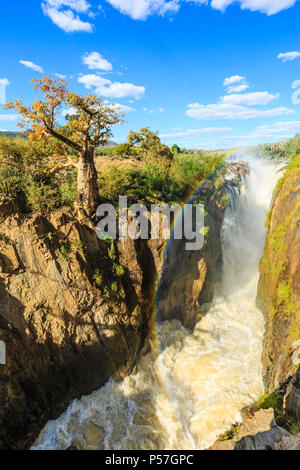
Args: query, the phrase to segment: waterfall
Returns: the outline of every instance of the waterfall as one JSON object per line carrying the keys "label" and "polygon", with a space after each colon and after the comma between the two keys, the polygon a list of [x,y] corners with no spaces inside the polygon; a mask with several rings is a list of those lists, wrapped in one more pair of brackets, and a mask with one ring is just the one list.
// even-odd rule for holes
{"label": "waterfall", "polygon": [[243,155],[241,159],[250,161],[251,173],[246,180],[240,194],[226,211],[222,231],[223,263],[223,275],[212,305],[206,316],[197,324],[192,334],[177,321],[164,322],[158,327],[157,338],[154,332],[145,347],[144,353],[132,374],[121,383],[111,380],[98,391],[71,404],[66,412],[57,420],[48,423],[35,443],[32,449],[66,449],[73,445],[79,449],[112,449],[183,450],[206,449],[214,443],[219,435],[227,431],[232,424],[241,422],[241,409],[255,402],[263,392],[262,363],[262,348],[264,332],[264,321],[262,313],[256,308],[255,302],[257,289],[259,260],[263,252],[266,230],[264,223],[278,175],[278,166],[266,161],[251,159]]}

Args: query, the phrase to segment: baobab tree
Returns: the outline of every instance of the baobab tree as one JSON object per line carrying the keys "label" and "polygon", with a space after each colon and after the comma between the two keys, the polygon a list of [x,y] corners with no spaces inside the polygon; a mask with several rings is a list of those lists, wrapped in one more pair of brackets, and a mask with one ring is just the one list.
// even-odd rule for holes
{"label": "baobab tree", "polygon": [[[56,151],[64,166],[75,165],[78,171],[76,208],[80,219],[91,219],[95,214],[96,209],[99,204],[99,194],[97,181],[98,177],[95,162],[95,150],[100,146],[106,144],[111,135],[111,128],[122,121],[122,114],[112,105],[102,105],[102,98],[94,95],[81,96],[75,93],[69,92],[65,81],[61,79],[52,79],[46,76],[39,79],[32,80],[36,90],[42,92],[44,100],[36,99],[31,106],[25,106],[21,100],[16,100],[5,105],[5,109],[13,109],[21,115],[22,119],[18,125],[23,129],[23,133],[30,139],[47,141],[55,139],[58,144]],[[60,125],[58,119],[64,108],[69,109],[65,125]],[[72,158],[68,149],[71,149],[76,158]]]}

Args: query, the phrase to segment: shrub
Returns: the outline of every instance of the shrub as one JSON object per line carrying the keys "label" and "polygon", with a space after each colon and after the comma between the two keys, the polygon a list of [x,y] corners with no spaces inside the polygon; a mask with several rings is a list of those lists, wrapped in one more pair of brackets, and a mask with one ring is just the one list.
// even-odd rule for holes
{"label": "shrub", "polygon": [[93,280],[95,284],[97,287],[101,287],[103,283],[103,276],[99,269],[97,269],[94,274],[93,276]]}
{"label": "shrub", "polygon": [[257,403],[257,407],[261,409],[268,409],[272,408],[274,410],[275,414],[276,421],[278,425],[283,425],[284,421],[283,395],[280,392],[276,391],[268,395],[265,395],[259,399]]}
{"label": "shrub", "polygon": [[113,271],[116,275],[121,276],[122,276],[126,273],[125,272],[124,268],[120,265],[119,265],[116,263],[114,263],[113,266]]}
{"label": "shrub", "polygon": [[129,156],[133,154],[133,149],[131,145],[127,143],[124,143],[117,146],[112,149],[112,152],[114,156]]}

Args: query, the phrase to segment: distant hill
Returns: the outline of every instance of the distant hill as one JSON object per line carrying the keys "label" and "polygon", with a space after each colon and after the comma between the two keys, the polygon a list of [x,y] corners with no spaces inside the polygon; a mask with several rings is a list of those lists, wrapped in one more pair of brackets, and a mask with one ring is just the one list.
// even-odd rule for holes
{"label": "distant hill", "polygon": [[22,133],[18,132],[8,131],[0,131],[0,136],[15,137],[21,137],[25,138],[25,137]]}
{"label": "distant hill", "polygon": [[116,147],[118,144],[112,141],[108,141],[108,143],[106,145],[98,147],[101,149],[110,149]]}

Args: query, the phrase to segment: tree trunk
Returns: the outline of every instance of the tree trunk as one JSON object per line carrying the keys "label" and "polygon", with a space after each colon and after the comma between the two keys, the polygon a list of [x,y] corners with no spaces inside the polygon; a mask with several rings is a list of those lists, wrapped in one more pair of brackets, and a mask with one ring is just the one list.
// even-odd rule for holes
{"label": "tree trunk", "polygon": [[94,161],[94,150],[89,150],[83,152],[80,156],[78,166],[77,198],[76,206],[80,216],[83,218],[88,217],[86,218],[91,219],[95,217],[96,210],[100,202],[99,192],[97,182],[97,172]]}

